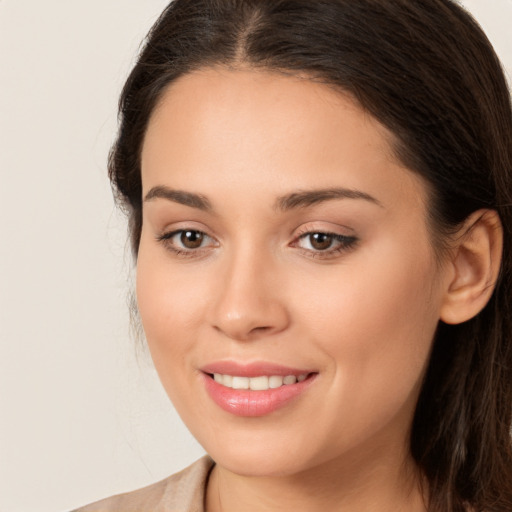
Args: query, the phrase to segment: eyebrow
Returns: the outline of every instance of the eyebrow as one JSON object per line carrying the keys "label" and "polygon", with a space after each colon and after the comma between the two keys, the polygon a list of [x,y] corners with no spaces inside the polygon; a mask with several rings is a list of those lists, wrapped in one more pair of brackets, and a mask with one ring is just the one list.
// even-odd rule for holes
{"label": "eyebrow", "polygon": [[[367,201],[383,207],[382,203],[372,196],[362,191],[356,189],[338,188],[332,188],[308,190],[295,192],[278,197],[274,205],[274,209],[283,212],[295,209],[304,208],[327,201],[339,199],[359,199]],[[194,208],[206,211],[213,211],[211,203],[207,197],[196,193],[177,190],[164,186],[155,186],[145,195],[144,203],[159,198],[165,199]]]}
{"label": "eyebrow", "polygon": [[146,195],[143,202],[147,202],[159,198],[166,199],[174,202],[205,211],[212,211],[212,206],[209,200],[204,196],[195,193],[172,189],[165,186],[155,186]]}
{"label": "eyebrow", "polygon": [[382,203],[372,196],[362,191],[356,189],[338,188],[328,188],[326,189],[320,189],[300,191],[285,195],[278,198],[275,204],[275,209],[282,211],[287,211],[293,209],[308,207],[326,201],[340,199],[361,199],[375,204],[383,208]]}

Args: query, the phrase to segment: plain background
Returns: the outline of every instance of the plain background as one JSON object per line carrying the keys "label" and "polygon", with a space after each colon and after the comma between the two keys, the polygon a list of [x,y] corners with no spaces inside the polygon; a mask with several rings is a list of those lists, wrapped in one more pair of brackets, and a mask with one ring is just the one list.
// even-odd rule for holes
{"label": "plain background", "polygon": [[[133,280],[124,219],[115,209],[106,175],[106,155],[115,135],[117,97],[144,35],[168,1],[161,0],[0,0],[0,512],[61,512],[115,493],[144,486],[179,470],[203,454],[173,410],[147,357],[130,334],[127,301]],[[510,75],[512,71],[512,0],[467,0],[463,3],[471,10],[487,32]]]}

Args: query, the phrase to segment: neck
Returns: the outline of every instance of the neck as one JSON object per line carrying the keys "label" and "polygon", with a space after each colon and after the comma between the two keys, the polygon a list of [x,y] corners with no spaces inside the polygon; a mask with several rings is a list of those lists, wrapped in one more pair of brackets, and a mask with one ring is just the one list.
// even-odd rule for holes
{"label": "neck", "polygon": [[326,512],[426,512],[417,470],[409,456],[405,457],[382,458],[373,453],[369,460],[363,461],[349,455],[340,460],[332,460],[300,473],[288,476],[256,477],[236,474],[218,465],[213,468],[208,485],[206,499],[206,512],[233,512],[242,510],[253,512],[269,512],[287,510],[298,512],[309,512],[314,509]]}

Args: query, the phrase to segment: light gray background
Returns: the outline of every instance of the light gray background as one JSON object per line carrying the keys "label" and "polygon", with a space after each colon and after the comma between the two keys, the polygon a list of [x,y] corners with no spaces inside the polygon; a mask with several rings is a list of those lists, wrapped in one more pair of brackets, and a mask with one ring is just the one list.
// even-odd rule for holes
{"label": "light gray background", "polygon": [[[163,0],[0,0],[0,512],[60,512],[115,493],[147,485],[189,464],[204,453],[183,426],[163,392],[148,357],[137,353],[128,328],[127,296],[131,286],[129,253],[126,249],[124,220],[114,207],[106,175],[106,156],[116,130],[116,103],[120,88],[133,62],[140,41],[167,2]],[[468,0],[464,2],[484,27],[510,74],[512,67],[512,0]]]}

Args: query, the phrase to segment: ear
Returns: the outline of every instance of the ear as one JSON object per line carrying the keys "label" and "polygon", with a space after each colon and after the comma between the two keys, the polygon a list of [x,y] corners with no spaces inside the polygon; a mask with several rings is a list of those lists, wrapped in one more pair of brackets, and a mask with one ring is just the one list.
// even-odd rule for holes
{"label": "ear", "polygon": [[458,324],[470,319],[478,314],[485,306],[493,293],[500,268],[503,243],[503,229],[498,213],[493,210],[479,210],[468,217],[454,239],[448,263],[452,269],[449,275],[448,282],[441,308],[441,320],[449,324]]}

